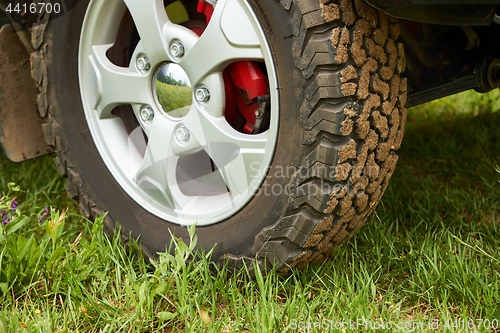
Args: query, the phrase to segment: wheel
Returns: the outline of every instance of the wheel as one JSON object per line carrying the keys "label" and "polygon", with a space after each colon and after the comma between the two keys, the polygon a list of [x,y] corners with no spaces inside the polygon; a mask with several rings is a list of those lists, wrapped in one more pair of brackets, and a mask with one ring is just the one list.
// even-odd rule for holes
{"label": "wheel", "polygon": [[215,247],[212,260],[237,267],[245,263],[283,272],[326,258],[333,247],[344,242],[361,226],[380,198],[394,169],[405,123],[406,80],[398,76],[404,69],[404,49],[395,42],[400,32],[397,21],[366,6],[362,1],[226,0],[211,1],[193,0],[170,1],[104,0],[100,1],[81,1],[68,13],[50,22],[45,35],[48,78],[49,121],[45,128],[46,139],[57,149],[56,163],[61,173],[68,177],[67,191],[80,201],[81,211],[90,218],[107,211],[106,226],[112,229],[119,222],[125,235],[139,236],[145,252],[151,256],[166,249],[173,235],[188,240],[187,225],[195,223],[199,246],[207,250]]}

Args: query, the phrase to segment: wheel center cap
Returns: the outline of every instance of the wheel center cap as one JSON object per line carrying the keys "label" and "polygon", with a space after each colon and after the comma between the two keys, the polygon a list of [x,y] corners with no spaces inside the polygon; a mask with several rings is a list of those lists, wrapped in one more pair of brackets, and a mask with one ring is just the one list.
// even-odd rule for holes
{"label": "wheel center cap", "polygon": [[165,63],[158,67],[153,83],[156,100],[163,111],[169,116],[175,118],[181,118],[187,115],[193,102],[193,94],[191,84],[187,74],[180,65],[172,63]]}

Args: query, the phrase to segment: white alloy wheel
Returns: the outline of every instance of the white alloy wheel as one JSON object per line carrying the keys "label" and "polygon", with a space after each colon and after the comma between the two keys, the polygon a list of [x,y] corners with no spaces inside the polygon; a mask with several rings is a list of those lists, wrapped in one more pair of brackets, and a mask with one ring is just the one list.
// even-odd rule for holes
{"label": "white alloy wheel", "polygon": [[[192,224],[209,225],[227,219],[241,209],[254,195],[264,180],[275,150],[278,124],[278,101],[276,75],[269,47],[263,32],[250,6],[243,0],[218,0],[212,18],[201,36],[184,26],[171,21],[161,1],[128,0],[122,1],[104,0],[90,2],[82,27],[79,51],[79,82],[85,116],[93,139],[104,162],[115,179],[129,196],[146,210],[158,217],[182,225]],[[264,63],[268,79],[270,104],[269,112],[270,120],[268,128],[260,134],[248,134],[235,130],[224,117],[226,99],[222,72],[231,63],[244,60],[256,61]],[[118,66],[109,59],[108,54],[120,34],[121,20],[129,12],[140,37],[126,66]],[[167,107],[161,104],[158,87],[160,74],[175,78],[178,88],[187,91],[190,97],[179,106]],[[112,111],[119,105],[131,105],[138,125],[133,131],[127,130],[126,122]],[[164,93],[167,99],[175,99],[174,92],[169,90]]]}

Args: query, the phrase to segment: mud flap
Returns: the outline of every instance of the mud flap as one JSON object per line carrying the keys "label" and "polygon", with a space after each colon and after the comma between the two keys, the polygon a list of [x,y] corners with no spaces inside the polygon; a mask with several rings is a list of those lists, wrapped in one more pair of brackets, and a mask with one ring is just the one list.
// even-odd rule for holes
{"label": "mud flap", "polygon": [[20,162],[50,153],[54,150],[46,144],[42,130],[43,121],[37,110],[36,98],[38,91],[30,73],[30,59],[23,45],[10,25],[4,25],[0,30],[0,142],[7,158],[14,162]]}

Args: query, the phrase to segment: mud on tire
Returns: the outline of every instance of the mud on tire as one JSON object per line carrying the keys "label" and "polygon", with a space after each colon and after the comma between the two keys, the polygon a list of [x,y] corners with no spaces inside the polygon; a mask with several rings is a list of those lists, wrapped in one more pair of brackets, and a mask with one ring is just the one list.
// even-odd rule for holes
{"label": "mud on tire", "polygon": [[[278,0],[271,1],[249,0],[270,47],[276,71],[279,96],[279,124],[277,142],[272,161],[264,181],[254,197],[236,214],[220,222],[196,228],[200,246],[208,250],[216,244],[213,261],[228,262],[230,266],[259,265],[263,270],[272,267],[281,273],[326,259],[334,247],[343,243],[361,227],[380,199],[394,170],[397,160],[395,152],[401,145],[406,115],[406,80],[400,76],[405,66],[404,47],[396,42],[399,35],[399,26],[397,21],[357,0],[316,1]],[[45,131],[49,143],[56,147],[59,172],[68,177],[68,192],[80,201],[80,209],[90,218],[109,210],[105,223],[112,229],[118,220],[125,235],[140,236],[142,246],[147,254],[163,251],[170,241],[170,233],[188,240],[187,229],[149,213],[122,190],[104,164],[92,140],[81,103],[74,98],[80,95],[77,60],[79,36],[79,24],[83,21],[87,1],[81,1],[73,11],[49,24],[48,30],[51,42],[45,54],[51,65],[48,70],[49,123]]]}

